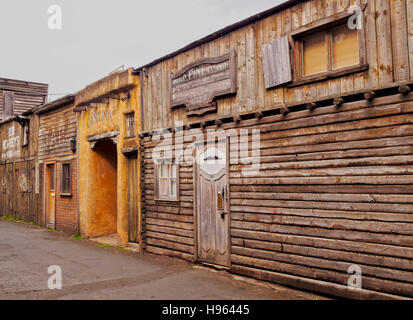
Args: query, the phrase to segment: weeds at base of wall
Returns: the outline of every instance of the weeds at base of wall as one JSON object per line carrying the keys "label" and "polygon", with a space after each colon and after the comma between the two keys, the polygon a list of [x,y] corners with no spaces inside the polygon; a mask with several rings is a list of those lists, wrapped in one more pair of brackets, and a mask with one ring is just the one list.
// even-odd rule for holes
{"label": "weeds at base of wall", "polygon": [[14,218],[10,216],[2,216],[3,219],[8,221],[12,221],[20,223],[35,224],[32,222],[27,222],[23,219]]}
{"label": "weeds at base of wall", "polygon": [[80,240],[84,238],[78,233],[79,234],[72,235],[72,238],[76,240]]}

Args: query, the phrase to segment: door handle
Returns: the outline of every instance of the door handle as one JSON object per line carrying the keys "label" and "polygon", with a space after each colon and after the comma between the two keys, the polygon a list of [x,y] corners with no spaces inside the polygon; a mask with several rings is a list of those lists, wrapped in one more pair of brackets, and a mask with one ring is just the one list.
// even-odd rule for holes
{"label": "door handle", "polygon": [[224,210],[224,196],[222,192],[218,192],[217,197],[217,209],[220,211]]}

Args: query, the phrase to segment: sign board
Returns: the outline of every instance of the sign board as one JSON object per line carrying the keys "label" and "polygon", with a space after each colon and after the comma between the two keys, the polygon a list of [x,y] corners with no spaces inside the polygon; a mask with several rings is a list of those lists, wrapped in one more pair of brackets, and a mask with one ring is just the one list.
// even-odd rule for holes
{"label": "sign board", "polygon": [[237,70],[236,53],[234,51],[223,56],[215,58],[209,58],[203,59],[187,66],[177,73],[171,75],[171,108],[184,105],[186,106],[188,115],[200,115],[217,110],[217,106],[214,100],[217,97],[229,94],[233,94],[237,92]]}

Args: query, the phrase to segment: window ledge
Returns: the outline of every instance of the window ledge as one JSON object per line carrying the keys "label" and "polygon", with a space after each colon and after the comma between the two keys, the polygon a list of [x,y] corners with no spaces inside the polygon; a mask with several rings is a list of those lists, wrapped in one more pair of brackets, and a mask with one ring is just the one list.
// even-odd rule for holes
{"label": "window ledge", "polygon": [[61,192],[60,197],[72,197],[72,194],[70,193],[62,193]]}
{"label": "window ledge", "polygon": [[367,64],[361,64],[363,65],[353,66],[333,71],[332,72],[319,74],[312,76],[307,77],[293,82],[286,86],[290,88],[300,86],[307,84],[318,82],[325,80],[337,78],[342,76],[349,75],[355,73],[367,71],[369,69],[369,65]]}
{"label": "window ledge", "polygon": [[173,204],[178,204],[180,203],[180,199],[161,199],[157,198],[156,200],[155,198],[155,202],[159,202],[159,203],[161,202]]}

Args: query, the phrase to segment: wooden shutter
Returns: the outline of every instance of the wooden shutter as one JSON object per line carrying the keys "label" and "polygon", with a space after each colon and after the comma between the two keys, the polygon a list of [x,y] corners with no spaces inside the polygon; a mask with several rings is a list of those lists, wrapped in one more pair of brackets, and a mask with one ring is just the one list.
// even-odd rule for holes
{"label": "wooden shutter", "polygon": [[288,35],[275,40],[267,44],[263,45],[262,49],[263,59],[263,67],[264,71],[265,85],[267,89],[281,85],[292,81],[292,71],[289,47]]}
{"label": "wooden shutter", "polygon": [[12,92],[5,91],[4,94],[4,103],[3,108],[4,108],[3,112],[3,116],[4,118],[11,117],[14,115],[14,93]]}

